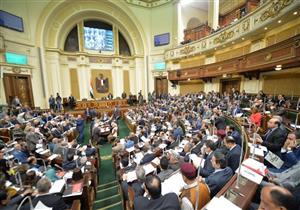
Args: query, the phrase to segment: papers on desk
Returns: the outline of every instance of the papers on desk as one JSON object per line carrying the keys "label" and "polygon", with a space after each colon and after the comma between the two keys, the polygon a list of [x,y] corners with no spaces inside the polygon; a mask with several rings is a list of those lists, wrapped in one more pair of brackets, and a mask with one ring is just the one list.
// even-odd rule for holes
{"label": "papers on desk", "polygon": [[279,157],[275,154],[270,151],[269,151],[265,157],[265,161],[266,160],[278,169],[280,169],[284,163],[285,162],[281,160],[280,157]]}
{"label": "papers on desk", "polygon": [[135,149],[135,147],[133,146],[131,147],[126,149],[127,152],[130,153],[134,151]]}
{"label": "papers on desk", "polygon": [[59,180],[56,180],[53,184],[50,190],[49,189],[49,193],[61,193],[63,192],[63,188],[65,184],[65,180],[63,179]]}
{"label": "papers on desk", "polygon": [[291,124],[289,125],[293,128],[297,127],[295,128],[300,129],[300,125]]}
{"label": "papers on desk", "polygon": [[[263,178],[263,176],[265,176],[267,171],[267,167],[262,163],[250,158],[249,158],[244,161],[243,162],[241,166],[240,174],[244,177],[258,184],[260,184]],[[239,169],[238,168],[236,172],[238,172]]]}
{"label": "papers on desk", "polygon": [[200,163],[202,168],[204,165],[205,160],[204,159],[200,157],[195,154],[190,154],[190,156],[189,156],[192,161],[194,166],[197,168],[200,166]]}
{"label": "papers on desk", "polygon": [[48,156],[48,160],[52,161],[53,160],[59,156],[58,154],[52,154],[49,158]]}
{"label": "papers on desk", "polygon": [[173,192],[177,194],[178,195],[180,194],[180,190],[182,189],[185,184],[184,180],[183,182],[182,174],[178,171],[178,172],[173,174],[172,176],[165,180],[162,184],[162,195],[164,195],[168,193]]}
{"label": "papers on desk", "polygon": [[[124,181],[127,180],[128,184],[129,183],[137,179],[136,173],[134,169],[133,171],[129,171],[129,172],[123,175],[123,179]],[[125,178],[126,175],[126,179]]]}
{"label": "papers on desk", "polygon": [[231,202],[223,196],[219,197],[219,198],[215,196],[208,204],[205,209],[208,210],[215,210],[219,209],[226,210],[243,210]]}
{"label": "papers on desk", "polygon": [[145,143],[150,141],[150,139],[148,139],[144,136],[142,136],[141,139],[144,143],[145,141]]}
{"label": "papers on desk", "polygon": [[163,143],[158,146],[158,147],[163,150],[163,148],[164,150],[167,146],[168,145]]}
{"label": "papers on desk", "polygon": [[242,110],[247,111],[251,111],[251,108],[249,108],[245,107],[247,108],[242,108]]}
{"label": "papers on desk", "polygon": [[145,175],[147,175],[155,171],[156,169],[151,163],[149,164],[147,164],[143,166],[143,167],[145,171]]}
{"label": "papers on desk", "polygon": [[267,152],[268,150],[265,146],[257,145],[251,144],[253,143],[248,143],[248,145],[250,148],[250,153],[252,154],[255,146],[255,155],[262,156],[262,157],[264,156],[264,152]]}
{"label": "papers on desk", "polygon": [[214,135],[209,135],[208,137],[207,135],[207,140],[212,140],[214,142],[218,141],[218,136]]}
{"label": "papers on desk", "polygon": [[138,164],[140,163],[140,162],[144,156],[141,152],[135,154],[134,162]]}
{"label": "papers on desk", "polygon": [[160,166],[160,159],[157,157],[150,162],[153,163],[158,166],[159,164]]}

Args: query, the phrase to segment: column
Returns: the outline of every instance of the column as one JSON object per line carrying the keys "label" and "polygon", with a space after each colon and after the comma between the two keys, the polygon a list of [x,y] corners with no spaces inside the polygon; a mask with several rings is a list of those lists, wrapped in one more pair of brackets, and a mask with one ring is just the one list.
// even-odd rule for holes
{"label": "column", "polygon": [[115,58],[113,61],[112,71],[113,85],[113,94],[114,98],[118,97],[122,97],[121,96],[124,90],[124,86],[123,84],[124,82],[123,77],[122,64],[122,60],[119,58]]}
{"label": "column", "polygon": [[85,56],[80,56],[78,67],[78,77],[80,97],[81,99],[85,98],[89,98],[90,97],[89,93],[90,77],[89,65],[88,64]]}
{"label": "column", "polygon": [[208,18],[208,25],[212,28],[216,30],[218,28],[219,24],[219,0],[211,0],[209,1]]}
{"label": "column", "polygon": [[135,61],[135,75],[136,77],[135,82],[136,86],[135,90],[133,94],[137,94],[141,89],[143,96],[144,94],[144,97],[147,92],[147,90],[145,90],[145,74],[147,74],[147,72],[145,72],[144,58],[136,58]]}
{"label": "column", "polygon": [[[51,88],[52,86],[52,91],[50,88],[49,92],[51,92],[47,95],[52,95],[50,94],[56,95],[56,93],[62,93],[61,84],[61,79],[60,81],[61,76],[60,72],[59,55],[57,52],[47,52],[47,57],[46,55],[47,63],[47,67],[46,71],[47,71],[50,78],[51,78],[49,82],[48,83]],[[49,84],[50,83],[52,84]]]}

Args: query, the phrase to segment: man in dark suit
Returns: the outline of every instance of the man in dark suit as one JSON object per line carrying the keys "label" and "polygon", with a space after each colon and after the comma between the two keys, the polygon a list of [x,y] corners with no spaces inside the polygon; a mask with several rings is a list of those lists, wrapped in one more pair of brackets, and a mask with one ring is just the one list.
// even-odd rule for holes
{"label": "man in dark suit", "polygon": [[224,141],[224,143],[226,147],[228,150],[227,155],[226,153],[226,158],[228,166],[232,169],[232,170],[234,173],[239,166],[239,162],[241,153],[241,148],[240,146],[236,144],[236,140],[231,136],[227,136]]}
{"label": "man in dark suit", "polygon": [[[52,210],[63,210],[67,209],[67,207],[62,197],[56,194],[49,194],[49,191],[51,187],[51,183],[49,179],[47,178],[41,178],[37,183],[37,187],[38,193],[36,197],[32,200],[33,207],[34,207],[40,202],[46,206],[50,208],[52,208]],[[21,210],[29,210],[30,208],[29,203],[28,203],[21,208]]]}
{"label": "man in dark suit", "polygon": [[163,196],[161,194],[161,180],[155,175],[149,175],[146,177],[145,184],[145,190],[150,199],[140,196],[134,199],[134,209],[137,210],[143,210],[147,209],[148,210],[180,210],[180,206],[178,198],[176,194],[174,193],[169,193]]}
{"label": "man in dark suit", "polygon": [[205,143],[206,148],[205,149],[205,160],[203,168],[201,167],[200,171],[200,175],[203,177],[207,177],[214,172],[215,169],[213,168],[211,160],[213,155],[213,153],[215,149],[215,145],[213,141],[211,140],[207,140]]}
{"label": "man in dark suit", "polygon": [[230,179],[232,177],[233,173],[230,167],[227,167],[226,159],[225,158],[224,154],[221,153],[216,151],[217,152],[214,152],[212,159],[212,164],[215,170],[213,173],[203,180],[205,181],[205,182],[208,186],[210,190],[211,197],[215,196],[225,185]]}
{"label": "man in dark suit", "polygon": [[276,118],[272,117],[268,122],[268,129],[267,133],[262,137],[264,138],[257,138],[257,143],[261,143],[263,146],[268,147],[266,148],[280,157],[280,154],[281,148],[284,144],[286,138],[286,134],[285,133],[280,127],[280,121]]}
{"label": "man in dark suit", "polygon": [[229,125],[229,127],[228,125],[226,129],[227,131],[227,135],[230,136],[231,136],[235,139],[236,143],[237,144],[241,146],[242,140],[241,135],[236,129],[233,125]]}

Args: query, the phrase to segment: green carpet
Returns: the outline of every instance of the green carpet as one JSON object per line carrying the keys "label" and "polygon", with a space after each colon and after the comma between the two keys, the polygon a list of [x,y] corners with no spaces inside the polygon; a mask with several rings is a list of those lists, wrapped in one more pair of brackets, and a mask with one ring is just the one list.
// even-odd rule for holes
{"label": "green carpet", "polygon": [[[101,164],[100,167],[100,184],[97,188],[96,199],[94,203],[93,209],[110,210],[123,210],[123,204],[120,192],[119,185],[116,179],[116,173],[113,166],[112,157],[112,148],[111,144],[105,144],[100,147]],[[119,138],[123,138],[128,135],[130,131],[124,121],[122,119],[118,121],[119,125]]]}

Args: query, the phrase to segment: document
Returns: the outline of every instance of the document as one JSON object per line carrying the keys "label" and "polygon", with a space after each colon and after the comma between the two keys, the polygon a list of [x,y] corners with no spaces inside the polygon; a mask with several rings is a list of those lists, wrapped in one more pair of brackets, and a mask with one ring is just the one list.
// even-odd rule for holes
{"label": "document", "polygon": [[243,210],[240,208],[230,201],[223,196],[219,197],[219,198],[215,196],[208,204],[206,207],[206,210],[220,210],[218,209],[227,210]]}

